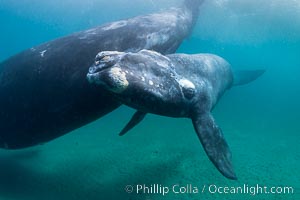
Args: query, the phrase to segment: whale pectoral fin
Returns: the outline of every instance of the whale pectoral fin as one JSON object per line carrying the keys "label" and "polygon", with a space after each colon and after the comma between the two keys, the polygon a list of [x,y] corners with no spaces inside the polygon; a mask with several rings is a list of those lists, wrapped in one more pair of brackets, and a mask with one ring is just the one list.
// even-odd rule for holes
{"label": "whale pectoral fin", "polygon": [[135,113],[127,124],[122,130],[119,134],[121,136],[122,136],[134,127],[143,120],[146,114],[146,113],[139,111],[135,112]]}
{"label": "whale pectoral fin", "polygon": [[234,80],[233,82],[233,86],[238,86],[247,84],[255,80],[261,76],[261,75],[265,73],[265,70],[237,70],[233,72],[233,76]]}
{"label": "whale pectoral fin", "polygon": [[206,115],[197,116],[192,119],[195,130],[202,144],[205,151],[209,158],[220,172],[226,177],[230,179],[236,180],[237,178],[234,172],[231,159],[231,153],[227,143],[225,140],[221,130],[215,123],[214,119],[210,113],[204,114]]}

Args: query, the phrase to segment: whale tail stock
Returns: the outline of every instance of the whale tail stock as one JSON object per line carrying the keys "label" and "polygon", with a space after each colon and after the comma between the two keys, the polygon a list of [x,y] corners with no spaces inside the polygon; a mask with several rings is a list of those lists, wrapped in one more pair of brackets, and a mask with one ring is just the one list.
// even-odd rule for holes
{"label": "whale tail stock", "polygon": [[235,86],[244,85],[249,83],[255,80],[262,75],[265,71],[266,70],[237,70],[233,72],[233,86]]}

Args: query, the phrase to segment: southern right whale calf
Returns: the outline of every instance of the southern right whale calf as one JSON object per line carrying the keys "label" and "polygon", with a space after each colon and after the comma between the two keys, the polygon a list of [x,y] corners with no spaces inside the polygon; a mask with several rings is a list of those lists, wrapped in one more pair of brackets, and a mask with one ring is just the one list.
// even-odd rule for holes
{"label": "southern right whale calf", "polygon": [[234,72],[228,62],[219,56],[211,54],[197,54],[193,55],[181,54],[173,54],[165,56],[156,52],[147,50],[143,50],[137,53],[111,52],[100,52],[97,56],[95,63],[88,72],[87,77],[90,83],[95,84],[109,91],[118,99],[123,103],[138,110],[129,122],[121,132],[120,135],[124,134],[140,122],[147,113],[151,113],[171,117],[184,117],[191,118],[195,130],[208,157],[220,172],[226,177],[230,179],[236,179],[231,160],[231,153],[228,145],[224,138],[222,131],[216,123],[211,113],[212,110],[225,91],[233,86],[246,84],[254,80],[263,74],[265,70],[236,71]]}
{"label": "southern right whale calf", "polygon": [[121,104],[104,90],[99,92],[100,89],[88,83],[86,79],[86,73],[89,67],[94,61],[95,55],[100,51],[111,50],[136,52],[143,49],[151,49],[164,54],[175,52],[179,45],[190,33],[197,19],[202,0],[185,0],[181,7],[175,8],[158,13],[136,17],[106,24],[98,27],[72,34],[37,46],[24,51],[0,63],[0,148],[15,149],[28,147],[49,141],[99,118],[117,108]]}

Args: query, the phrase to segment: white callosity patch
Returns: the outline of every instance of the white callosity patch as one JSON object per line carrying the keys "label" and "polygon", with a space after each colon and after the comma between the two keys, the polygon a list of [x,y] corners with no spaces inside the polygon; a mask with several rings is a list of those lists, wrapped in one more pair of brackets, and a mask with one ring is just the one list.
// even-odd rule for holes
{"label": "white callosity patch", "polygon": [[188,88],[195,89],[195,85],[190,81],[186,79],[181,79],[177,82],[179,82],[180,86],[184,88]]}
{"label": "white callosity patch", "polygon": [[121,68],[117,67],[114,67],[110,69],[110,71],[109,76],[113,82],[113,86],[110,90],[117,93],[121,93],[122,92],[128,87],[129,83],[126,78],[126,74]]}
{"label": "white callosity patch", "polygon": [[106,31],[108,30],[112,30],[126,26],[128,22],[125,20],[121,20],[123,21],[114,22],[102,28],[102,30]]}
{"label": "white callosity patch", "polygon": [[92,34],[90,35],[96,34],[96,32],[97,28],[91,28],[93,29],[89,29],[84,32],[87,34]]}
{"label": "white callosity patch", "polygon": [[40,52],[40,56],[43,57],[44,57],[44,56],[47,51],[48,50],[44,50]]}
{"label": "white callosity patch", "polygon": [[84,34],[79,34],[78,37],[79,35],[78,39],[83,40],[87,39],[92,35],[96,35],[97,33],[97,28],[94,28],[84,31]]}
{"label": "white callosity patch", "polygon": [[[119,55],[123,54],[123,52],[115,51],[101,51],[103,52],[99,52],[96,56],[96,59],[99,59],[97,58],[102,59],[104,57],[108,56],[113,55]],[[106,57],[108,58],[110,57]]]}
{"label": "white callosity patch", "polygon": [[194,97],[195,93],[195,85],[190,81],[186,79],[180,79],[178,82],[182,89],[183,94],[185,98],[190,99]]}

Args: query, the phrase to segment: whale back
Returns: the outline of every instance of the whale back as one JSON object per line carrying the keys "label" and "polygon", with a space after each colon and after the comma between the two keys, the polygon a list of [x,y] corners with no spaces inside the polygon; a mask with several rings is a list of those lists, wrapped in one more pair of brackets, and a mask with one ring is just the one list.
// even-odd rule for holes
{"label": "whale back", "polygon": [[104,91],[88,83],[86,76],[89,67],[93,62],[96,54],[101,51],[107,50],[130,51],[135,52],[145,48],[154,50],[164,54],[174,52],[189,33],[197,16],[193,15],[187,7],[183,7],[149,15],[141,16],[108,24],[80,32],[42,44],[24,51],[8,59],[0,64],[0,105],[0,147],[14,149],[27,147],[46,142],[84,125],[103,116],[117,108],[120,104]]}

